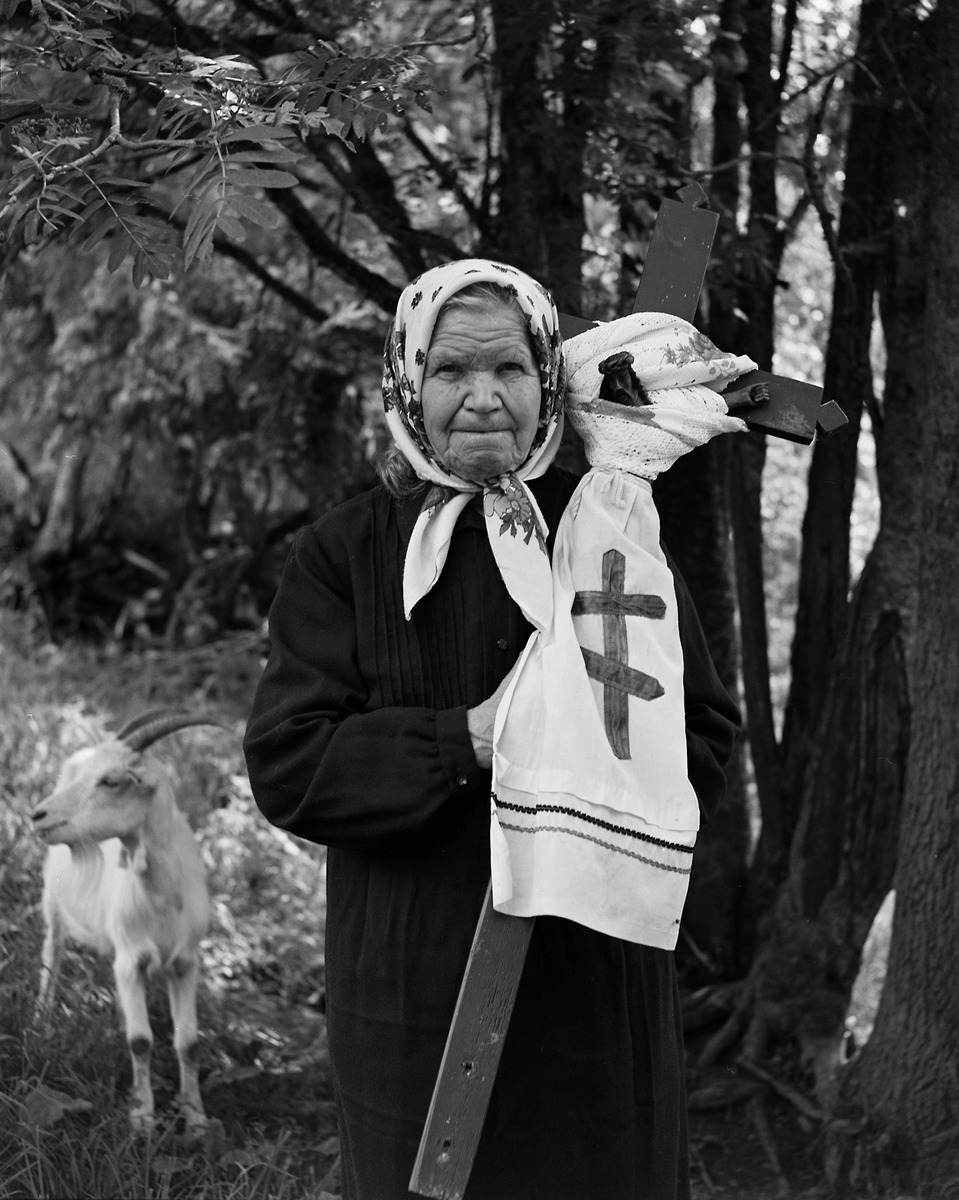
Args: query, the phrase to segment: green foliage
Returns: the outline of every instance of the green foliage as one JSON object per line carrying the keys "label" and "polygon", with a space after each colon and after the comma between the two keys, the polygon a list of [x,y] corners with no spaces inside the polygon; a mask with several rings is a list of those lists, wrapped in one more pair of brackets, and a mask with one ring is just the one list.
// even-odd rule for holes
{"label": "green foliage", "polygon": [[[377,52],[349,50],[321,39],[259,61],[240,54],[200,55],[170,45],[167,24],[157,19],[158,41],[140,36],[145,8],[120,0],[91,3],[64,3],[34,0],[30,20],[12,27],[3,47],[7,59],[0,112],[0,173],[7,199],[0,209],[0,240],[6,255],[69,232],[71,242],[89,252],[109,237],[111,271],[129,261],[136,286],[148,278],[167,279],[176,266],[208,261],[217,232],[242,244],[250,227],[275,228],[279,218],[262,199],[275,190],[296,186],[311,136],[334,136],[349,146],[386,126],[390,117],[412,104],[426,105],[427,89],[417,57],[399,46]],[[171,238],[170,222],[182,212],[180,242]],[[7,16],[13,18],[22,6],[6,3]]]}
{"label": "green foliage", "polygon": [[[9,289],[0,316],[1,435],[28,462],[33,486],[0,555],[0,602],[38,601],[51,627],[193,642],[262,618],[285,546],[286,522],[316,515],[372,477],[367,461],[380,433],[375,417],[379,349],[388,312],[404,280],[439,259],[475,252],[499,255],[516,216],[504,202],[507,180],[526,168],[502,157],[491,13],[460,0],[316,5],[294,18],[275,0],[225,5],[198,0],[179,6],[179,25],[153,0],[135,7],[17,6],[6,31],[0,130],[0,177],[10,182],[0,263]],[[545,163],[561,155],[564,126],[586,124],[585,151],[562,174],[585,188],[583,254],[571,256],[585,312],[608,318],[630,300],[659,197],[709,161],[703,135],[688,146],[690,106],[705,129],[714,16],[706,4],[683,5],[681,25],[668,5],[623,13],[607,4],[543,6],[551,18],[535,28],[537,112]],[[818,379],[826,302],[806,299],[829,275],[829,264],[804,227],[788,273],[794,285],[783,340],[790,372]],[[834,34],[803,44],[786,147],[795,158],[818,81],[842,60],[843,40]],[[760,252],[745,236],[718,255],[709,278],[769,274]],[[71,463],[83,464],[72,525],[59,524],[53,498]],[[433,112],[420,108],[423,64],[437,87]],[[561,223],[570,204],[548,185],[543,200]],[[798,210],[803,176],[795,161],[784,165]]]}
{"label": "green foliage", "polygon": [[[1,513],[0,603],[32,604],[50,627],[195,642],[225,628],[260,622],[293,524],[311,517],[370,479],[367,383],[374,385],[383,319],[336,278],[353,277],[351,256],[382,260],[382,241],[321,166],[335,149],[350,171],[367,136],[400,111],[426,103],[417,57],[401,47],[373,50],[382,41],[363,4],[312,5],[293,20],[283,3],[188,4],[173,21],[164,5],[147,3],[115,10],[87,6],[20,6],[2,34],[5,63],[0,104],[0,179],[10,185],[0,206],[0,267],[8,291],[1,312],[0,435],[27,465],[29,493],[18,511]],[[381,308],[397,293],[397,284],[366,270]],[[76,493],[66,505],[55,501],[68,484]]]}
{"label": "green foliage", "polygon": [[[74,255],[13,265],[8,278],[14,298],[0,317],[0,336],[11,349],[0,363],[0,389],[6,397],[0,432],[30,462],[35,502],[46,513],[66,466],[84,463],[75,498],[70,546],[49,567],[8,561],[0,569],[0,596],[9,603],[36,603],[51,627],[192,645],[228,628],[259,627],[293,529],[371,479],[361,430],[369,423],[365,395],[377,395],[378,373],[365,365],[381,339],[376,315],[355,308],[349,323],[313,338],[309,320],[292,316],[276,296],[255,287],[235,264],[221,259],[166,284],[150,281],[139,291],[90,258]],[[291,257],[284,270],[287,281],[307,280],[309,265]],[[32,535],[25,518],[20,538]],[[6,553],[20,540],[11,534]]]}
{"label": "green foliage", "polygon": [[[0,963],[0,1200],[62,1196],[100,1198],[153,1195],[198,1200],[289,1199],[335,1191],[337,1148],[323,1021],[317,1002],[323,987],[324,852],[272,830],[254,810],[238,741],[261,656],[257,641],[222,643],[213,653],[111,655],[82,645],[55,648],[33,642],[20,619],[0,613]],[[31,1027],[41,932],[38,902],[43,849],[30,830],[29,813],[50,789],[63,758],[127,714],[165,702],[213,708],[234,731],[190,730],[156,746],[181,776],[183,805],[200,842],[214,904],[214,924],[202,947],[203,979],[200,998],[201,1084],[214,1128],[202,1146],[179,1138],[169,1103],[176,1088],[176,1064],[169,1042],[170,1025],[162,986],[151,989],[150,1016],[157,1036],[154,1062],[160,1126],[149,1144],[132,1139],[127,1116],[128,1054],[114,1004],[109,963],[83,951],[67,952],[55,1020],[43,1034]]]}

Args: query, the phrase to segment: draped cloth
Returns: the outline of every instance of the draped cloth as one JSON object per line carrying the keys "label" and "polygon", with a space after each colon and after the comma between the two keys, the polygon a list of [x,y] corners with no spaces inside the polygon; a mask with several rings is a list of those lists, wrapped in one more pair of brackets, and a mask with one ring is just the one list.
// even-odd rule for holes
{"label": "draped cloth", "polygon": [[[507,265],[483,259],[464,259],[431,269],[412,281],[402,292],[384,351],[383,395],[387,423],[396,445],[422,480],[432,483],[412,532],[404,567],[404,609],[408,620],[415,604],[436,584],[445,564],[452,533],[460,514],[474,496],[481,492],[487,530],[496,563],[509,593],[535,629],[548,629],[552,611],[552,586],[546,544],[548,529],[527,482],[542,475],[554,458],[563,433],[563,364],[557,312],[549,292],[527,274]],[[539,371],[542,396],[537,428],[526,460],[514,471],[476,484],[451,473],[438,459],[426,434],[421,400],[424,369],[432,333],[445,303],[463,289],[484,281],[498,284],[510,294],[521,309]]]}
{"label": "draped cloth", "polygon": [[[491,838],[493,900],[497,910],[516,915],[556,914],[618,938],[669,950],[676,944],[699,822],[698,801],[687,774],[682,654],[673,577],[660,544],[659,521],[650,482],[682,455],[720,433],[745,429],[744,422],[730,416],[720,392],[731,380],[756,367],[749,358],[724,354],[690,324],[667,314],[641,313],[594,328],[567,342],[567,415],[584,442],[590,466],[559,524],[554,547],[552,621],[532,634],[497,713],[495,724]],[[600,399],[600,361],[627,349],[651,404],[634,408]]]}

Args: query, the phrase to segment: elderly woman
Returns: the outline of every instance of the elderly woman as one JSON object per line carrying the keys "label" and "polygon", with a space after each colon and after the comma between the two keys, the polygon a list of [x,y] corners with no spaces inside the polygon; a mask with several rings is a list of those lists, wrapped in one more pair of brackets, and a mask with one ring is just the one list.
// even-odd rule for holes
{"label": "elderly woman", "polygon": [[[329,848],[326,968],[329,1043],[340,1126],[345,1200],[394,1200],[405,1196],[477,919],[490,878],[489,830],[493,719],[506,681],[532,630],[549,624],[551,538],[577,481],[551,465],[561,436],[564,370],[556,309],[540,284],[508,266],[470,259],[428,271],[403,291],[385,350],[384,400],[395,444],[380,486],[339,506],[297,536],[270,615],[271,651],[249,722],[245,749],[256,801],[271,823]],[[677,1200],[689,1194],[682,1029],[672,953],[619,940],[560,917],[537,920],[466,1200]],[[712,811],[724,792],[723,766],[738,728],[738,715],[713,670],[688,593],[676,579],[686,696],[688,773],[704,813]]]}

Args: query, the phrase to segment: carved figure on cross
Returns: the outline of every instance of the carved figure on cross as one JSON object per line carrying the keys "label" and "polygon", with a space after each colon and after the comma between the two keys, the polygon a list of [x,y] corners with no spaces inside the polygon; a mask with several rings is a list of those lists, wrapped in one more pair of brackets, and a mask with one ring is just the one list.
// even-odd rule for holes
{"label": "carved figure on cross", "polygon": [[628,665],[627,616],[663,619],[666,611],[665,601],[660,596],[625,592],[625,557],[619,550],[611,549],[604,554],[602,562],[602,590],[576,592],[572,608],[573,617],[600,613],[603,618],[603,654],[581,646],[588,674],[604,686],[604,718],[606,734],[615,755],[619,759],[630,759],[628,699],[630,695],[650,702],[664,694],[664,689],[656,678]]}

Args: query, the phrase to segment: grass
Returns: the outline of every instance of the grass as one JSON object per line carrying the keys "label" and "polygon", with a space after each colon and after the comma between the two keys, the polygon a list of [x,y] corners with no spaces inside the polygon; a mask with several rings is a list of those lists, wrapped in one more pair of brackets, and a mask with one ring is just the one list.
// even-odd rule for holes
{"label": "grass", "polygon": [[[336,1195],[338,1149],[322,1012],[324,884],[324,853],[267,826],[255,809],[242,763],[241,733],[260,666],[260,646],[251,634],[176,655],[152,650],[119,655],[87,646],[37,646],[18,615],[0,612],[0,1200],[67,1198],[143,1200],[315,1200]],[[130,1074],[126,1045],[114,1005],[110,964],[82,951],[67,954],[51,1027],[42,1033],[31,1027],[42,929],[39,901],[43,850],[30,829],[30,812],[49,791],[65,755],[141,709],[173,703],[215,715],[230,727],[185,729],[157,747],[181,772],[183,804],[201,846],[213,899],[214,921],[202,948],[203,982],[200,998],[201,1084],[212,1128],[203,1145],[188,1144],[178,1133],[173,1105],[177,1076],[165,996],[159,984],[151,990],[151,1019],[155,1033],[154,1084],[160,1120],[152,1140],[132,1136],[125,1107]]]}
{"label": "grass", "polygon": [[[261,666],[261,646],[253,634],[178,653],[149,650],[122,653],[80,645],[38,645],[21,619],[0,609],[0,1200],[255,1200],[335,1200],[339,1192],[338,1145],[323,1014],[324,852],[272,829],[255,810],[242,760],[241,735]],[[159,985],[150,996],[155,1039],[154,1082],[160,1122],[151,1142],[132,1137],[125,1107],[130,1074],[126,1045],[115,1009],[110,964],[82,951],[67,955],[52,1027],[42,1035],[31,1027],[42,932],[39,905],[43,848],[31,833],[30,812],[51,788],[64,756],[138,711],[163,704],[179,704],[223,720],[230,729],[186,729],[157,745],[182,775],[181,799],[201,846],[213,898],[214,924],[202,947],[203,979],[200,996],[201,1086],[212,1127],[203,1145],[188,1144],[178,1135],[173,1104],[178,1081],[165,998]],[[701,1199],[764,1200],[779,1186],[753,1127],[739,1107],[694,1118],[694,1190]],[[860,1037],[872,1027],[890,926],[888,910],[881,919],[851,1008]],[[774,1129],[794,1181],[806,1177],[809,1135],[798,1128],[794,1111],[779,1106]],[[809,1182],[796,1196],[822,1196]]]}

